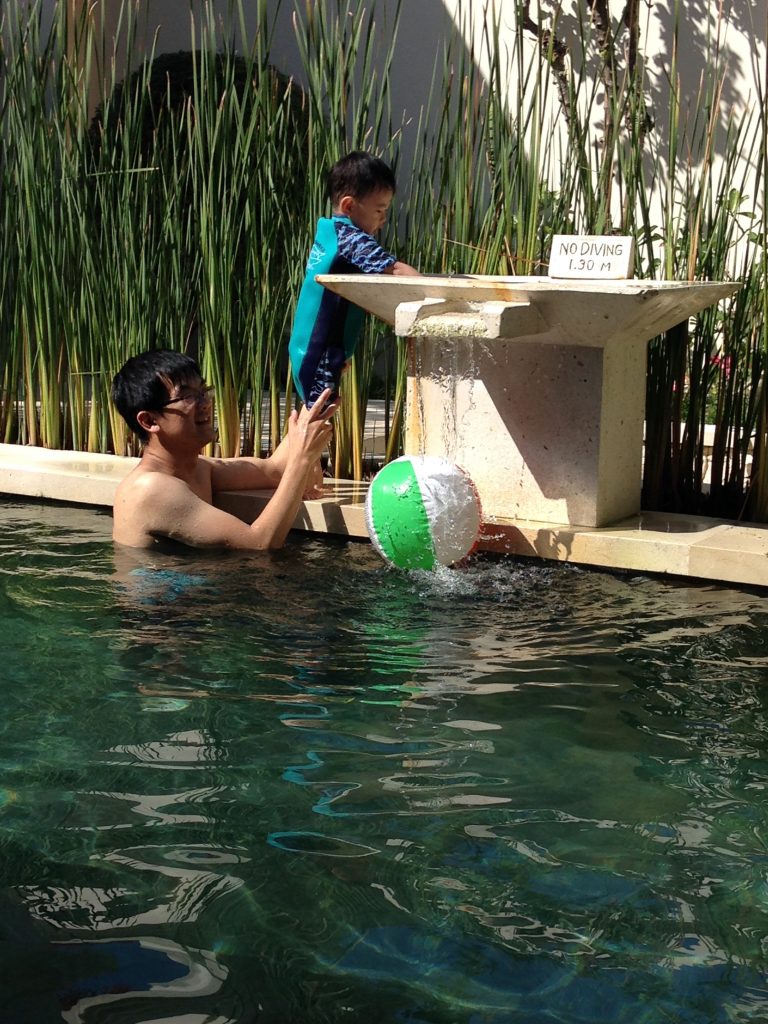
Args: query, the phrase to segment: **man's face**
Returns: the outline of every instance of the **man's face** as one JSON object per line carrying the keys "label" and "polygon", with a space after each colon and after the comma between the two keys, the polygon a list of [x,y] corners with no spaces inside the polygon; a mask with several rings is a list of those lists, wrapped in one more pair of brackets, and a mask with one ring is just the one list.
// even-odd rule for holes
{"label": "man's face", "polygon": [[361,199],[352,198],[350,208],[349,217],[353,224],[362,230],[372,235],[376,233],[386,222],[393,198],[393,192],[389,189],[383,188],[367,194]]}
{"label": "man's face", "polygon": [[214,434],[213,399],[213,388],[199,378],[190,381],[169,387],[169,397],[160,410],[168,427],[175,433],[182,429],[186,435],[193,427],[200,448],[213,440]]}

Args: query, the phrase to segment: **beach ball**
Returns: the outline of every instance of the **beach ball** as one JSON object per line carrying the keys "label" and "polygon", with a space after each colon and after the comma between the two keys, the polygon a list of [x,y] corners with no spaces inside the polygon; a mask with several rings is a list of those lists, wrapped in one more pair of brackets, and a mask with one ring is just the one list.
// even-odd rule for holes
{"label": "beach ball", "polygon": [[476,490],[469,476],[459,467],[447,459],[434,456],[403,456],[385,465],[372,480],[366,497],[365,514],[369,536],[375,548],[384,559],[399,568],[432,570],[438,565],[449,566],[461,560],[472,550],[478,539],[481,526],[481,508]]}

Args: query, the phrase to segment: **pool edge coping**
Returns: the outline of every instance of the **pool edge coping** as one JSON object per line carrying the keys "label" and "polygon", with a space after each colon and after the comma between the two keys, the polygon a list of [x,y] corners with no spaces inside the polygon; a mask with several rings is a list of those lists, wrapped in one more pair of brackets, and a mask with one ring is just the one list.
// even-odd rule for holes
{"label": "pool edge coping", "polygon": [[[482,551],[590,566],[691,578],[729,584],[768,587],[768,525],[656,512],[639,514],[606,527],[580,527],[507,520],[485,521],[478,546]],[[117,485],[139,460],[130,457],[55,450],[0,443],[0,495],[111,508]],[[294,524],[295,529],[368,540],[364,511],[367,484],[341,480],[328,480],[323,498],[302,502]],[[218,493],[215,504],[245,521],[252,521],[268,502],[271,491],[246,491]]]}

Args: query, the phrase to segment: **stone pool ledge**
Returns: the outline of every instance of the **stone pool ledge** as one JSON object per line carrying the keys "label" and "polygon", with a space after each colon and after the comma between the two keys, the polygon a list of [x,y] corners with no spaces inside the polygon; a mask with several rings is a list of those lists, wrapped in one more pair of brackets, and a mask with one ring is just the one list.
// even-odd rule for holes
{"label": "stone pool ledge", "polygon": [[[727,583],[768,587],[768,526],[664,513],[642,513],[606,527],[586,528],[523,521],[499,520],[484,523],[480,549],[497,553],[554,560],[597,567],[688,577]],[[0,494],[107,507],[112,505],[115,488],[138,459],[0,444]],[[297,516],[294,528],[366,539],[364,504],[367,485],[346,481],[327,481],[324,498],[304,502]],[[217,497],[217,505],[244,520],[251,521],[268,501],[270,491],[224,492]]]}
{"label": "stone pool ledge", "polygon": [[0,444],[0,494],[12,495],[98,506],[112,506],[115,490],[119,483],[138,462],[138,458],[119,457],[110,455],[55,450],[15,444]]}

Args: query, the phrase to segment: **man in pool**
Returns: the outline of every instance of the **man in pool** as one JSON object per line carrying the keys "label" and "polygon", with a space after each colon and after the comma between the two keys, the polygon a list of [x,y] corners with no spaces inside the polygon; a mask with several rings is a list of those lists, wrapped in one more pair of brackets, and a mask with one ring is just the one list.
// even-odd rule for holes
{"label": "man in pool", "polygon": [[[203,458],[200,450],[215,438],[211,390],[204,382],[197,363],[186,355],[168,350],[155,350],[130,358],[112,381],[112,398],[118,411],[144,444],[141,460],[119,486],[115,495],[113,538],[119,544],[146,549],[165,538],[196,548],[269,549],[282,547],[292,525],[303,497],[319,493],[323,484],[319,460],[332,435],[331,419],[339,404],[330,401],[330,390],[314,408],[291,413],[287,435],[269,458]],[[212,504],[216,491],[273,488],[274,492],[260,516],[249,525]]]}

